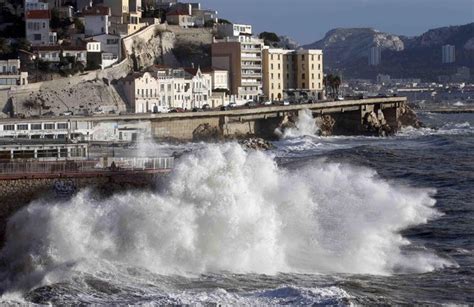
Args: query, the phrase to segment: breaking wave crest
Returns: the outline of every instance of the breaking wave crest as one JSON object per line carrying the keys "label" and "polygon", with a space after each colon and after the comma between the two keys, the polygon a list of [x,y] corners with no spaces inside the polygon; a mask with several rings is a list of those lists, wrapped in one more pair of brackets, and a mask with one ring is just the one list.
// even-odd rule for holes
{"label": "breaking wave crest", "polygon": [[261,152],[246,152],[237,144],[207,146],[183,157],[177,165],[163,192],[136,192],[113,196],[106,200],[97,201],[85,190],[67,202],[49,203],[39,200],[17,213],[9,222],[7,243],[1,253],[0,289],[24,291],[42,285],[66,280],[71,277],[71,272],[108,272],[113,280],[113,270],[108,268],[118,265],[143,268],[156,274],[192,274],[227,271],[239,273],[249,272],[275,274],[279,272],[392,274],[401,271],[425,272],[451,264],[428,252],[407,252],[406,246],[411,244],[398,233],[408,227],[424,223],[439,215],[435,209],[431,190],[413,189],[389,183],[379,178],[374,171],[333,163],[313,162],[297,169],[284,169],[277,166],[271,157]]}

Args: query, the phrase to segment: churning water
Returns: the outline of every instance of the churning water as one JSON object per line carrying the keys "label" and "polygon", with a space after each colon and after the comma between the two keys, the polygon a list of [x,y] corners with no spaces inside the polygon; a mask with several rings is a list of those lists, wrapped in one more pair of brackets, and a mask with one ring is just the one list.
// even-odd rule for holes
{"label": "churning water", "polygon": [[[303,116],[297,127],[285,136],[271,153],[246,152],[236,143],[191,145],[192,150],[181,158],[169,180],[156,192],[126,192],[99,201],[88,191],[82,191],[69,201],[59,200],[53,203],[38,199],[11,218],[8,229],[8,239],[0,255],[0,290],[2,302],[137,304],[305,304],[396,303],[451,303],[474,302],[474,209],[472,188],[474,181],[474,115],[425,115],[423,120],[439,129],[405,130],[392,138],[350,137],[321,138],[312,136],[317,130]],[[149,152],[166,151],[168,145],[140,146],[140,150]]]}

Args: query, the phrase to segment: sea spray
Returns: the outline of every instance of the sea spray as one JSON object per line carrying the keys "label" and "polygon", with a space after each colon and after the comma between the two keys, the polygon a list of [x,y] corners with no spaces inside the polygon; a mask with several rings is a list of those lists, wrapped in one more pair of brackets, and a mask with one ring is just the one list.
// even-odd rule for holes
{"label": "sea spray", "polygon": [[308,109],[303,109],[298,112],[297,120],[295,123],[295,127],[286,128],[284,131],[278,130],[275,133],[282,138],[294,138],[304,136],[313,136],[317,135],[320,130],[316,123],[311,111]]}
{"label": "sea spray", "polygon": [[[140,267],[158,274],[183,274],[227,271],[239,273],[250,272],[272,274],[280,272],[391,274],[397,270],[424,272],[450,264],[434,255],[402,252],[403,247],[411,244],[398,233],[408,227],[424,223],[438,216],[431,195],[434,191],[397,186],[380,179],[374,171],[333,163],[316,162],[291,170],[279,168],[270,156],[257,152],[246,152],[237,144],[207,145],[183,157],[176,167],[167,186],[161,194],[148,192],[124,193],[99,202],[84,191],[68,202],[49,203],[39,200],[16,214],[9,222],[7,234],[8,240],[0,256],[3,267],[0,288],[10,291],[24,291],[41,285],[67,280],[74,271],[93,275],[99,272],[113,278],[116,266]],[[415,259],[417,266],[411,265]]]}

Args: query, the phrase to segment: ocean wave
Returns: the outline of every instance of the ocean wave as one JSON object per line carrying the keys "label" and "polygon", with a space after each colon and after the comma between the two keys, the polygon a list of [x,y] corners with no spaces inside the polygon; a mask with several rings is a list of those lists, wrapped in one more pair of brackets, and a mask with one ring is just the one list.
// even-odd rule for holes
{"label": "ocean wave", "polygon": [[112,279],[116,278],[116,265],[136,266],[157,274],[194,274],[225,271],[243,273],[276,274],[280,272],[391,274],[401,271],[425,272],[453,264],[434,255],[404,254],[401,250],[411,243],[400,235],[400,231],[438,217],[432,190],[410,188],[389,183],[379,178],[374,171],[335,163],[314,162],[298,169],[288,170],[279,168],[271,157],[261,152],[246,152],[236,143],[220,145],[210,145],[186,155],[180,160],[163,192],[138,192],[115,195],[105,200],[98,201],[87,191],[83,191],[69,201],[52,203],[38,200],[12,217],[8,225],[6,245],[1,252],[0,288],[7,293],[18,291],[23,292],[40,286],[69,280],[75,271],[93,274],[100,272]]}

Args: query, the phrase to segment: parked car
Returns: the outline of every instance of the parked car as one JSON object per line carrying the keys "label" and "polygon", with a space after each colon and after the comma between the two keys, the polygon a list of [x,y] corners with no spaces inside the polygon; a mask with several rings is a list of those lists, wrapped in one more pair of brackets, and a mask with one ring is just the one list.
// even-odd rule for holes
{"label": "parked car", "polygon": [[250,108],[256,107],[259,105],[254,101],[249,101],[244,105]]}
{"label": "parked car", "polygon": [[169,113],[181,113],[186,111],[182,108],[174,108],[170,110]]}
{"label": "parked car", "polygon": [[229,108],[228,106],[224,106],[224,105],[220,107],[221,112],[222,111],[226,111],[230,109]]}
{"label": "parked car", "polygon": [[290,104],[290,101],[286,100],[285,99],[282,103],[282,105],[287,106],[291,105]]}
{"label": "parked car", "polygon": [[196,107],[192,109],[192,112],[203,112],[203,109],[199,108],[196,108]]}
{"label": "parked car", "polygon": [[272,105],[272,101],[268,100],[266,101],[265,101],[261,104],[268,106]]}
{"label": "parked car", "polygon": [[203,110],[210,110],[211,108],[209,104],[204,104],[202,107]]}
{"label": "parked car", "polygon": [[71,111],[66,111],[60,114],[62,116],[72,116],[73,114],[73,112]]}
{"label": "parked car", "polygon": [[338,101],[343,101],[346,99],[342,96],[339,96],[335,99]]}
{"label": "parked car", "polygon": [[228,107],[232,108],[236,108],[237,106],[237,104],[235,103],[229,103]]}

